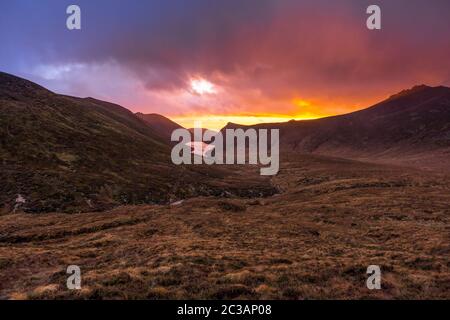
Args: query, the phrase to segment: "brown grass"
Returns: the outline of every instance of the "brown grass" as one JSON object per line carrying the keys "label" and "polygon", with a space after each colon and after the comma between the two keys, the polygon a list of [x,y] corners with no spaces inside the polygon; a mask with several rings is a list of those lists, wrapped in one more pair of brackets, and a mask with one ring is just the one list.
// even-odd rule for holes
{"label": "brown grass", "polygon": [[[213,197],[199,197],[188,200],[177,206],[142,205],[120,207],[107,212],[68,215],[55,213],[42,215],[10,214],[0,216],[0,297],[15,299],[233,299],[237,298],[250,299],[450,299],[450,293],[450,207],[450,180],[448,176],[397,167],[367,164],[359,162],[319,157],[290,155],[289,159],[284,159],[281,172],[272,181],[283,193],[265,199],[248,199]],[[366,288],[366,268],[372,264],[380,265],[383,273],[382,290],[372,292]],[[80,265],[82,272],[82,291],[66,290],[66,267],[72,264]]]}

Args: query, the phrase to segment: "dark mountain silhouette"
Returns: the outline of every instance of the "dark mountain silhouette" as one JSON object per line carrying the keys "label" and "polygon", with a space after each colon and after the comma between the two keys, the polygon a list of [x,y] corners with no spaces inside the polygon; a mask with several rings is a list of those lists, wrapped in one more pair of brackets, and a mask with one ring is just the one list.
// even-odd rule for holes
{"label": "dark mountain silhouette", "polygon": [[[195,141],[199,139],[196,139],[195,134],[195,128],[190,128],[188,129],[191,134],[191,137],[192,141]],[[210,131],[214,132],[214,134],[218,134],[217,133],[216,131],[204,128],[200,128],[201,130],[201,134],[202,138],[200,140],[202,141],[203,140],[203,136],[205,133],[205,132],[209,130]]]}
{"label": "dark mountain silhouette", "polygon": [[163,138],[167,142],[171,142],[171,136],[173,131],[177,129],[183,128],[182,126],[171,120],[161,115],[155,113],[151,114],[136,113],[136,115],[143,120]]}
{"label": "dark mountain silhouette", "polygon": [[197,166],[185,167],[173,165],[170,158],[170,146],[155,129],[128,110],[120,106],[91,98],[77,98],[55,94],[29,81],[0,72],[0,181],[0,204],[13,207],[19,198],[22,210],[31,212],[52,211],[62,211],[73,212],[103,209],[120,204],[165,203],[176,199],[199,195],[220,194],[224,192],[241,195],[274,193],[273,188],[265,181],[261,187],[258,179],[249,179],[247,183],[227,182],[223,179],[234,175],[223,168]]}
{"label": "dark mountain silhouette", "polygon": [[230,123],[223,129],[232,128],[280,128],[280,144],[282,149],[308,153],[314,153],[354,159],[405,163],[422,167],[450,167],[450,88],[444,87],[432,87],[421,85],[401,92],[367,109],[344,115],[305,121],[292,121],[285,123],[262,124],[253,126],[243,126]]}

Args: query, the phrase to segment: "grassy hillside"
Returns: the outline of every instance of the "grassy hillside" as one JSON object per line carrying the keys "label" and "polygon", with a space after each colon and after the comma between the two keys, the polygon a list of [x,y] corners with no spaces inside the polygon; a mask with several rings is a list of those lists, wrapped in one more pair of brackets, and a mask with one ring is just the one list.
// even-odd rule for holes
{"label": "grassy hillside", "polygon": [[[25,200],[20,209],[30,212],[57,211],[75,212],[82,211],[103,210],[119,204],[163,203],[200,194],[219,194],[227,191],[239,194],[257,192],[259,182],[254,183],[255,191],[246,184],[238,185],[221,182],[224,178],[234,174],[222,168],[190,167],[175,167],[170,161],[170,146],[145,122],[123,107],[90,98],[84,99],[58,95],[28,81],[9,75],[0,73],[0,180],[0,202],[6,211],[12,210],[19,193]],[[263,193],[273,190],[269,185],[262,184]]]}

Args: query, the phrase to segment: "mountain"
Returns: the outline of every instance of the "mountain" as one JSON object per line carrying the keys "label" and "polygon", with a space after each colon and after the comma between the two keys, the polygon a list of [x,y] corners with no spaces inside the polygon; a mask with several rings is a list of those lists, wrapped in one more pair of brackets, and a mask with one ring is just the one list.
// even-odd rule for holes
{"label": "mountain", "polygon": [[348,114],[314,120],[300,121],[292,121],[285,123],[262,124],[253,126],[243,126],[230,123],[223,129],[234,128],[280,128],[280,143],[282,150],[290,150],[305,153],[313,153],[353,159],[378,161],[385,162],[403,163],[424,168],[450,168],[450,88],[444,87],[432,87],[421,85],[394,95],[370,108]]}
{"label": "mountain", "polygon": [[256,179],[248,179],[247,183],[236,184],[234,173],[226,168],[195,166],[186,167],[173,165],[170,158],[171,147],[157,131],[127,109],[114,104],[90,98],[79,98],[59,95],[29,81],[0,72],[0,181],[0,203],[7,211],[19,203],[22,210],[29,212],[42,212],[57,211],[72,212],[102,210],[121,204],[164,203],[192,196],[228,193],[241,195],[274,193],[269,182]]}
{"label": "mountain", "polygon": [[[196,129],[200,129],[201,135],[202,138],[199,140],[203,140],[203,137],[206,131],[210,131],[214,133],[215,134],[219,133],[215,131],[210,129],[204,128],[198,128]],[[198,142],[195,136],[195,129],[197,128],[190,128],[187,130],[191,133],[191,137],[192,141]]]}
{"label": "mountain", "polygon": [[170,142],[171,138],[172,132],[177,129],[184,128],[172,120],[171,120],[161,115],[155,113],[151,114],[136,113],[136,116],[145,121],[151,128],[155,130],[157,134],[161,136],[166,142]]}
{"label": "mountain", "polygon": [[[173,131],[177,129],[185,129],[182,126],[166,117],[159,114],[150,114],[136,113],[136,115],[147,123],[159,136],[163,138],[164,141],[171,143],[171,136]],[[192,141],[194,139],[194,128],[189,128],[187,129],[191,134]],[[202,135],[208,129],[202,128]]]}

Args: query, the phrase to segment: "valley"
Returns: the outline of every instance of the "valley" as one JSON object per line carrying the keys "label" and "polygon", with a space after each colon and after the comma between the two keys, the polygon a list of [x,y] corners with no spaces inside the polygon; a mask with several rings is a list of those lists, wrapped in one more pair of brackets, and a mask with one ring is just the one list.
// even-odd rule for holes
{"label": "valley", "polygon": [[[450,88],[419,86],[401,92],[370,108],[346,115],[315,120],[245,126],[230,123],[226,128],[280,129],[280,169],[276,176],[261,176],[257,165],[175,166],[170,159],[169,133],[180,126],[163,116],[135,114],[120,106],[91,98],[78,98],[59,95],[26,80],[0,72],[0,299],[450,299],[450,167],[449,162]],[[381,266],[381,290],[368,290],[366,283],[368,265]],[[67,290],[67,270],[70,265],[80,266],[81,290]]]}

